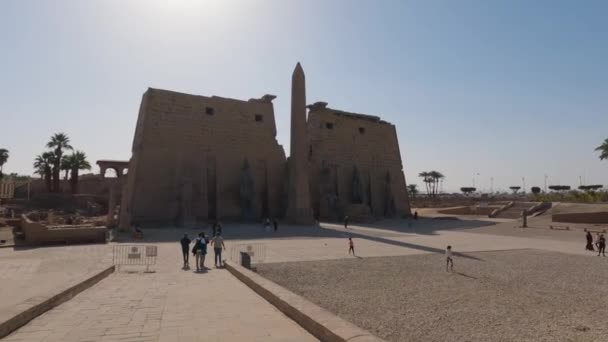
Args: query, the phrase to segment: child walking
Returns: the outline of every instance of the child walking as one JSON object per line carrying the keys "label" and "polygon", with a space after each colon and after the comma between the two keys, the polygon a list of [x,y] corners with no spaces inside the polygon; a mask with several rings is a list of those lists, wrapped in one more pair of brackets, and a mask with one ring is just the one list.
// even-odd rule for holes
{"label": "child walking", "polygon": [[445,252],[446,258],[446,272],[453,271],[453,264],[452,253],[452,249],[451,245],[448,245]]}
{"label": "child walking", "polygon": [[349,237],[349,250],[348,254],[350,255],[352,251],[353,256],[354,255],[355,255],[354,247],[354,243],[351,237]]}

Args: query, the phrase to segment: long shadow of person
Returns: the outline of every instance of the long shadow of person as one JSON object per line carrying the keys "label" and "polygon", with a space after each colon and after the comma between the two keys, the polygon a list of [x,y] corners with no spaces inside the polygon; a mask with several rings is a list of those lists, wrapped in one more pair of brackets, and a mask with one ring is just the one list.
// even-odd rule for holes
{"label": "long shadow of person", "polygon": [[460,272],[454,272],[454,273],[464,277],[473,279],[477,280],[479,278],[469,275],[468,275],[464,273]]}

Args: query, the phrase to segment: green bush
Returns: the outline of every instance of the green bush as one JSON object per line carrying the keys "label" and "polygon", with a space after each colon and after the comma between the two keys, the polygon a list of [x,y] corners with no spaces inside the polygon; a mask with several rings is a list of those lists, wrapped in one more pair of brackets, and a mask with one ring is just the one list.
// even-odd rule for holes
{"label": "green bush", "polygon": [[566,192],[556,192],[536,194],[534,195],[534,199],[538,201],[555,202],[564,202],[583,203],[587,203],[608,202],[608,192],[604,191],[594,191],[584,192],[573,190]]}

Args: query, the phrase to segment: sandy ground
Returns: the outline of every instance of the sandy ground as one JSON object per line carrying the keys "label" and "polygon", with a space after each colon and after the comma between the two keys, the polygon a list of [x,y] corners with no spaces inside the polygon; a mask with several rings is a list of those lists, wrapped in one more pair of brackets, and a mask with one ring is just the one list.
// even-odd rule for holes
{"label": "sandy ground", "polygon": [[554,207],[550,209],[547,213],[552,214],[565,213],[588,212],[595,212],[608,211],[608,204],[604,203],[570,203],[562,202],[560,203],[554,203]]}
{"label": "sandy ground", "polygon": [[454,273],[446,273],[444,265],[444,255],[435,254],[389,257],[268,264],[259,265],[259,272],[264,276],[284,286],[363,328],[391,341],[576,341],[608,341],[608,257],[580,256],[534,250],[468,253],[471,258],[457,257]]}

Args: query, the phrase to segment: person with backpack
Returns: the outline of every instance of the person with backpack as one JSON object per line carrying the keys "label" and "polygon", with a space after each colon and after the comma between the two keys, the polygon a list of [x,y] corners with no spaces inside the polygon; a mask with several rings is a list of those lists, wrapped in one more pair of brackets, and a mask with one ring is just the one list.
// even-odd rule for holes
{"label": "person with backpack", "polygon": [[195,244],[193,248],[193,253],[195,254],[196,260],[197,272],[203,271],[204,267],[205,257],[207,253],[207,248],[206,239],[205,239],[203,234],[201,232],[197,238]]}

